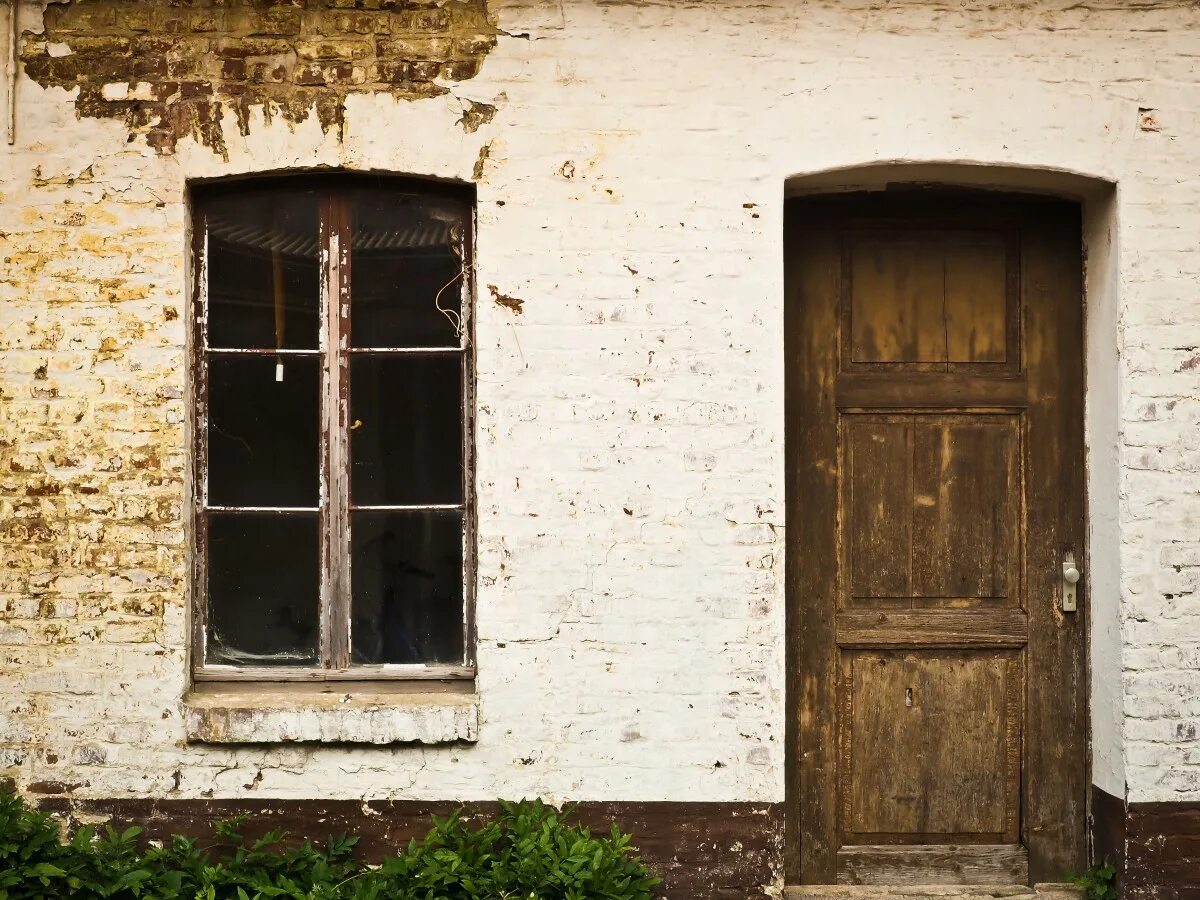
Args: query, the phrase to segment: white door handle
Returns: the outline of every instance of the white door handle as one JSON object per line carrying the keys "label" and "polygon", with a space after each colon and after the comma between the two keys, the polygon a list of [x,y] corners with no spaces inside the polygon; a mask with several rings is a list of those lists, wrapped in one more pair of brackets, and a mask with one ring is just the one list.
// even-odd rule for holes
{"label": "white door handle", "polygon": [[1073,552],[1068,551],[1063,554],[1062,569],[1062,583],[1061,608],[1063,612],[1077,612],[1077,585],[1081,578],[1081,573],[1076,565]]}

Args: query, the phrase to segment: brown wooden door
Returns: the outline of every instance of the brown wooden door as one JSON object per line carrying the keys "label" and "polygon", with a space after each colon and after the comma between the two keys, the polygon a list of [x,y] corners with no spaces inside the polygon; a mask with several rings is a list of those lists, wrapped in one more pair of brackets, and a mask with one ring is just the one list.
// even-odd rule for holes
{"label": "brown wooden door", "polygon": [[790,201],[787,215],[788,577],[792,635],[794,877],[806,883],[1017,883],[1058,880],[1082,868],[1087,760],[1082,612],[1061,611],[1062,557],[1083,552],[1082,349],[1081,251],[1078,208],[1056,201],[910,191]]}

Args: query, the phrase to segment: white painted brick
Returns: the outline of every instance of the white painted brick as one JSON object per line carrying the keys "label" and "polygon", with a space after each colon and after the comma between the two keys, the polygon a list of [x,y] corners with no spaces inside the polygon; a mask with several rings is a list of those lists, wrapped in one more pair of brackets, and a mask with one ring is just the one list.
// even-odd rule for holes
{"label": "white painted brick", "polygon": [[[1120,600],[1110,606],[1120,648],[1110,687],[1131,726],[1101,735],[1134,800],[1199,799],[1200,547],[1200,305],[1196,301],[1200,220],[1199,13],[1183,2],[1089,8],[1049,0],[984,8],[926,0],[880,4],[857,0],[716,0],[694,5],[496,2],[502,37],[478,77],[454,89],[499,107],[494,121],[466,135],[458,100],[350,96],[344,137],[253,115],[247,137],[225,121],[229,160],[185,139],[174,156],[157,156],[116,121],[75,117],[72,94],[21,80],[17,146],[0,150],[0,472],[1,658],[8,738],[0,762],[31,782],[71,773],[94,796],[163,792],[180,770],[179,796],[242,796],[259,770],[272,796],[559,797],[618,799],[783,800],[784,755],[782,196],[790,175],[890,161],[981,163],[1072,172],[1116,182],[1119,386],[1120,478],[1115,545],[1092,550],[1117,559]],[[470,179],[484,145],[477,239],[480,563],[478,743],[471,748],[352,749],[186,746],[183,715],[189,566],[186,517],[187,179],[322,165]],[[525,301],[519,316],[492,303],[487,284]],[[1139,130],[1140,107],[1154,108],[1159,131]],[[31,498],[25,489],[48,483],[63,493]],[[137,80],[105,90],[142,96]]]}

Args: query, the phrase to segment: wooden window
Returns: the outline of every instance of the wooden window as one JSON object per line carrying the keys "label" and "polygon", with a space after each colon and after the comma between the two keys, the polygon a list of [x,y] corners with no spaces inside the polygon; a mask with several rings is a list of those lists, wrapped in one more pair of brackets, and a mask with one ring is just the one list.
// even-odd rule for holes
{"label": "wooden window", "polygon": [[196,298],[194,319],[196,596],[193,667],[197,680],[297,680],[472,677],[472,517],[471,194],[444,185],[343,175],[323,179],[259,180],[203,187],[195,191]]}

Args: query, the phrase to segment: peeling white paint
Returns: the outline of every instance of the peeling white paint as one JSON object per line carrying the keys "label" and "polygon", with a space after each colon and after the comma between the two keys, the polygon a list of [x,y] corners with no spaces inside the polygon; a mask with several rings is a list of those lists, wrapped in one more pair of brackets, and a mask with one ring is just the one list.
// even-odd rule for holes
{"label": "peeling white paint", "polygon": [[[1073,174],[1118,185],[1102,221],[1115,223],[1106,268],[1111,304],[1089,338],[1089,363],[1116,366],[1111,385],[1094,384],[1098,430],[1089,430],[1091,490],[1113,496],[1093,509],[1093,684],[1098,780],[1135,800],[1200,799],[1200,613],[1200,491],[1200,306],[1195,301],[1200,158],[1194,61],[1200,50],[1200,12],[1181,2],[1098,8],[1043,2],[977,8],[926,0],[887,3],[714,0],[693,6],[507,2],[496,7],[503,37],[470,84],[470,98],[498,106],[494,119],[465,134],[460,100],[350,95],[343,139],[311,118],[295,125],[251,114],[249,135],[224,122],[228,161],[186,139],[166,157],[127,137],[121,122],[76,118],[72,93],[20,81],[18,140],[0,162],[0,404],[1,666],[8,719],[0,762],[24,784],[47,779],[77,784],[83,796],[239,796],[261,770],[260,796],[783,800],[784,760],[782,201],[793,178],[880,163],[967,164]],[[477,743],[467,748],[188,745],[185,711],[189,553],[186,529],[187,179],[326,166],[472,180],[478,166],[477,285],[495,284],[525,301],[519,316],[483,297],[477,302],[480,706]]]}

